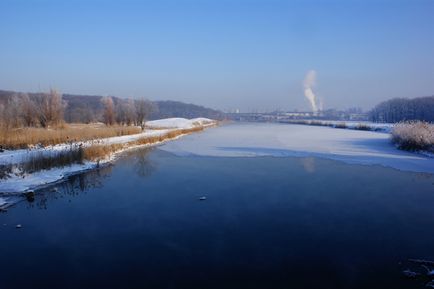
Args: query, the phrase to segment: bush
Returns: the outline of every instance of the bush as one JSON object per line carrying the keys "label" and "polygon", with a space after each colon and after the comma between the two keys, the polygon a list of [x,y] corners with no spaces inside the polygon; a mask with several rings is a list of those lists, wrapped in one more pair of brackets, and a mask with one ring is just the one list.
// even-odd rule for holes
{"label": "bush", "polygon": [[423,150],[431,152],[434,152],[434,125],[426,122],[420,121],[414,121],[412,122],[403,122],[399,123],[393,128],[392,133],[392,141],[401,149],[413,151],[418,150]]}
{"label": "bush", "polygon": [[369,131],[373,129],[368,125],[359,123],[359,124],[356,125],[354,129],[358,130]]}
{"label": "bush", "polygon": [[347,127],[346,123],[338,123],[333,127],[337,128],[346,129]]}
{"label": "bush", "polygon": [[323,122],[315,120],[313,120],[309,122],[309,125],[316,126],[324,126]]}

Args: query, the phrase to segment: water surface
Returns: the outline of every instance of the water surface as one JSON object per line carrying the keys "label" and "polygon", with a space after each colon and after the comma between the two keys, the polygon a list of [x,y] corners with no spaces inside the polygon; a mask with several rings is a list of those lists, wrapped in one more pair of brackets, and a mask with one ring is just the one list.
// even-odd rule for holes
{"label": "water surface", "polygon": [[[113,166],[73,177],[69,181],[38,192],[35,197],[21,202],[7,212],[0,214],[0,288],[419,288],[423,288],[425,280],[407,280],[400,272],[408,266],[407,258],[434,259],[434,180],[430,174],[407,173],[378,166],[351,165],[325,159],[282,157],[231,158],[219,157],[181,157],[157,149],[134,151]],[[204,202],[197,199],[202,196],[208,197]],[[16,224],[22,224],[22,229],[15,229]]]}

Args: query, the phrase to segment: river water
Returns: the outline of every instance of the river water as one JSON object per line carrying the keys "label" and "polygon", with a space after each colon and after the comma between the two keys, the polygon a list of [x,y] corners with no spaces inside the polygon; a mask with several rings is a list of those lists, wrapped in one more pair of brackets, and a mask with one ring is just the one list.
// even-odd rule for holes
{"label": "river water", "polygon": [[409,258],[434,259],[434,177],[430,174],[404,172],[379,166],[364,166],[311,157],[232,157],[178,156],[160,149],[142,150],[129,152],[112,166],[74,176],[64,182],[37,192],[0,215],[0,288],[292,288],[424,288],[427,279],[407,279],[401,272],[407,268],[420,269],[408,262]]}

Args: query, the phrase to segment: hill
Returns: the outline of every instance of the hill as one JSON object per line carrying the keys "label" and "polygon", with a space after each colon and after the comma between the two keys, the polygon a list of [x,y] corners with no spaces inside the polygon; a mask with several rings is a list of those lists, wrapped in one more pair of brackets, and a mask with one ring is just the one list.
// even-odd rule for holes
{"label": "hill", "polygon": [[[220,120],[224,118],[224,114],[220,111],[205,107],[193,104],[185,103],[177,101],[149,101],[151,108],[148,118],[152,120],[157,119],[175,117],[192,118],[203,117]],[[65,109],[64,114],[66,122],[85,122],[98,121],[102,119],[103,109],[102,96],[94,95],[85,95],[63,94],[62,98],[65,103]],[[14,96],[19,96],[25,93],[20,92],[0,90],[0,104],[5,104],[8,100]],[[116,105],[127,101],[127,98],[112,97],[114,104]],[[31,98],[40,95],[40,93],[26,93]]]}

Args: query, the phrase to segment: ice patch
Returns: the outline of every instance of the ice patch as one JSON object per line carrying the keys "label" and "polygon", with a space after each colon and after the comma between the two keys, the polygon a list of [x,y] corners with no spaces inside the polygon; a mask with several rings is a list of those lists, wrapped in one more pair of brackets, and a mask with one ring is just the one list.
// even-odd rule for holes
{"label": "ice patch", "polygon": [[391,143],[389,134],[367,131],[338,129],[326,127],[286,124],[258,123],[249,123],[245,124],[235,123],[216,128],[211,131],[206,131],[202,134],[190,135],[180,140],[163,145],[161,149],[183,156],[193,155],[202,156],[241,157],[270,156],[278,157],[293,156],[303,157],[308,156],[313,156],[343,161],[347,163],[373,165],[381,165],[407,171],[434,173],[434,159],[425,156],[396,149]]}

